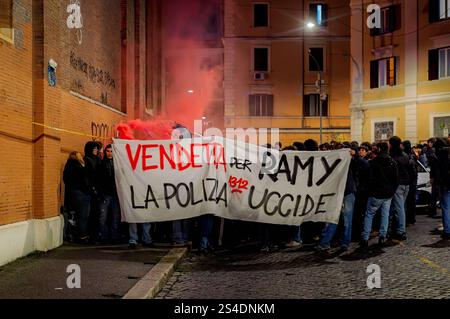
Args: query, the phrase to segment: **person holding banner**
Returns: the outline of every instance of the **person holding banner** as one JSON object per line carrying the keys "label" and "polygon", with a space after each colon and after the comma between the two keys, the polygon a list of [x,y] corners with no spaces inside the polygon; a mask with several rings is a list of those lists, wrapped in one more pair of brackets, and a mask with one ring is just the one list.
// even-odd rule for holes
{"label": "person holding banner", "polygon": [[[344,230],[340,241],[341,251],[347,251],[350,245],[352,237],[352,228],[353,214],[357,188],[355,178],[357,176],[358,162],[358,158],[354,147],[355,154],[352,158],[347,177],[341,216],[341,221],[343,222]],[[327,223],[322,232],[320,242],[318,248],[319,251],[326,252],[331,248],[331,242],[339,226],[336,224]]]}

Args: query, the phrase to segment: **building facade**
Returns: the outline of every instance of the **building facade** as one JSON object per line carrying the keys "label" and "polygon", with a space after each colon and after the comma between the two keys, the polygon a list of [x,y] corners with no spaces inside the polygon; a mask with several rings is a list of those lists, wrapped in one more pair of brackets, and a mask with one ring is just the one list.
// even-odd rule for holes
{"label": "building facade", "polygon": [[450,0],[424,0],[378,1],[381,11],[380,28],[370,29],[367,24],[370,13],[366,9],[374,1],[351,1],[351,14],[352,96],[351,110],[352,118],[352,139],[360,141],[377,141],[386,140],[395,134],[414,143],[426,141],[428,138],[436,136],[447,137],[450,127]]}
{"label": "building facade", "polygon": [[319,141],[321,130],[323,142],[333,140],[346,140],[350,138],[350,114],[348,106],[350,102],[350,8],[348,2],[339,0],[317,1],[280,0],[276,1],[225,0],[224,18],[225,32],[224,42],[225,58],[224,73],[225,107],[225,128],[279,128],[281,143],[285,145],[311,138]]}
{"label": "building facade", "polygon": [[63,221],[60,214],[64,189],[61,177],[64,166],[70,152],[75,150],[83,152],[84,144],[89,140],[96,139],[106,143],[112,139],[114,125],[127,119],[148,118],[160,112],[162,101],[160,1],[152,0],[78,0],[56,1],[34,0],[2,0],[0,11],[0,207],[0,266],[35,250],[46,251],[62,244]]}

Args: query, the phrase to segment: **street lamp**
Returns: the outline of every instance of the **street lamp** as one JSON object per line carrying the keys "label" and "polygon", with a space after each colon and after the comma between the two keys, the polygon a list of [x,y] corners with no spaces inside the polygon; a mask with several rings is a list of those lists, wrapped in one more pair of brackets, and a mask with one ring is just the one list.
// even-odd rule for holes
{"label": "street lamp", "polygon": [[325,95],[322,91],[322,71],[320,66],[316,58],[311,54],[311,50],[308,50],[308,55],[312,58],[316,65],[318,72],[318,79],[316,82],[316,87],[318,88],[319,98],[318,103],[319,101],[319,106],[320,126],[320,144],[323,144],[323,115],[322,102],[327,99]]}

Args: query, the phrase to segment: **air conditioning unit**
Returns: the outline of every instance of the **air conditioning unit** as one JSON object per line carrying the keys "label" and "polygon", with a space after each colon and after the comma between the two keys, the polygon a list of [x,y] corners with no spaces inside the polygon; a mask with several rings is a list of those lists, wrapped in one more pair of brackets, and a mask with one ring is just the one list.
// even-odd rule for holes
{"label": "air conditioning unit", "polygon": [[267,76],[267,73],[265,72],[254,72],[254,80],[257,81],[261,81],[266,80]]}

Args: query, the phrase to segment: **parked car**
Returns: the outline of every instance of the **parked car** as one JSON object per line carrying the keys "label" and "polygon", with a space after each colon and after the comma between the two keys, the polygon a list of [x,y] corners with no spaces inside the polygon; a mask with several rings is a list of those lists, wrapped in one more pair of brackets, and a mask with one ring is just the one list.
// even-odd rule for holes
{"label": "parked car", "polygon": [[[428,209],[430,206],[432,198],[432,188],[430,178],[430,172],[429,168],[425,167],[421,162],[417,162],[418,180],[417,186],[416,201],[416,207],[423,209]],[[439,208],[439,201],[437,204]]]}

